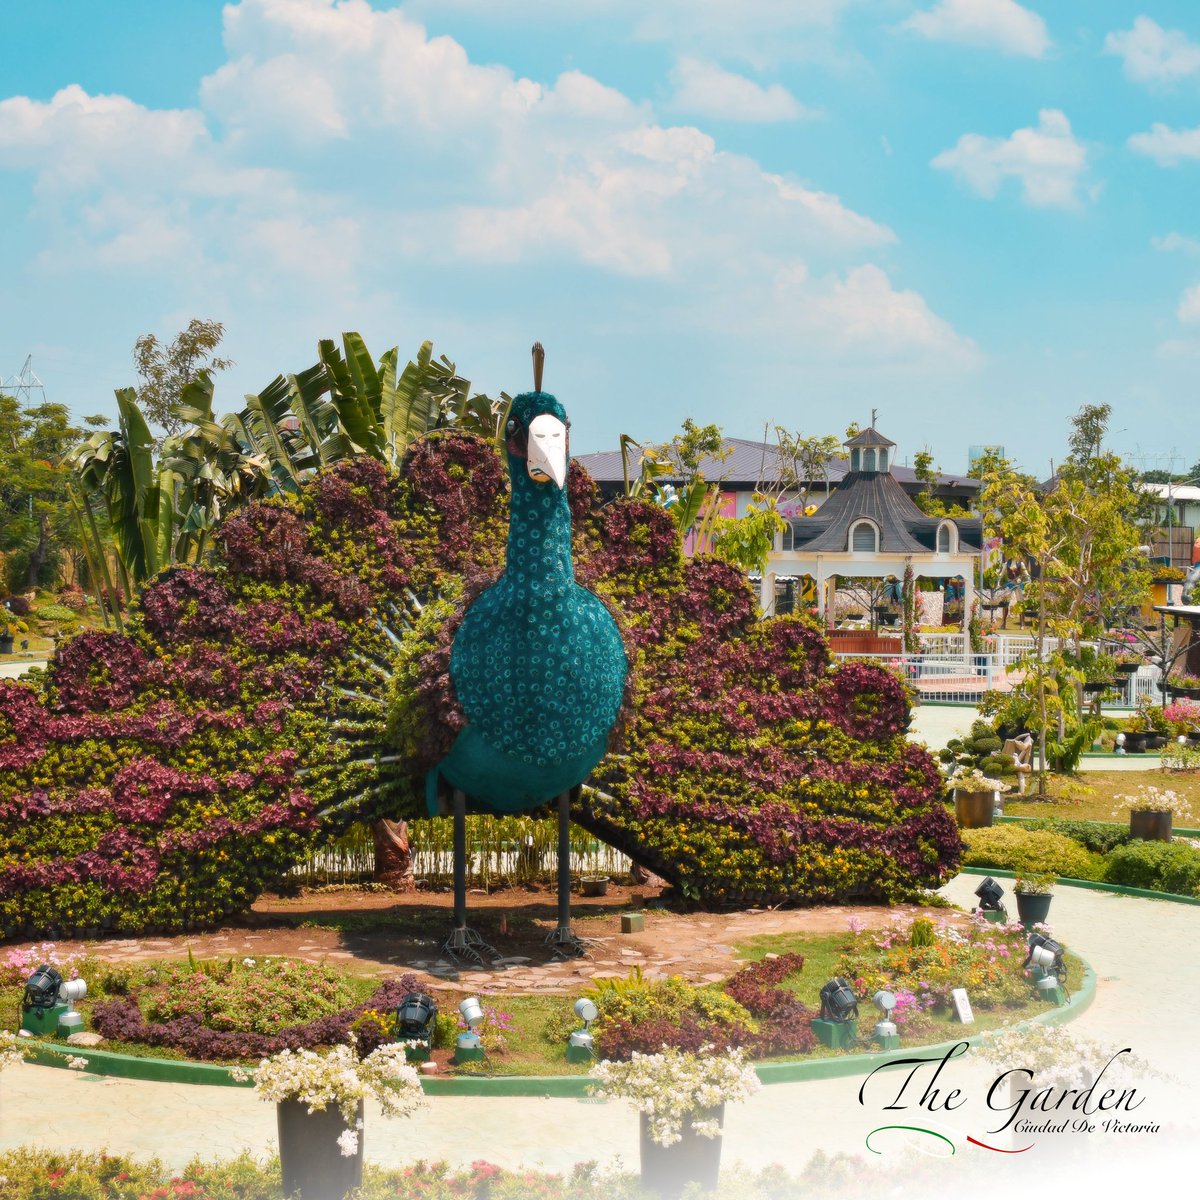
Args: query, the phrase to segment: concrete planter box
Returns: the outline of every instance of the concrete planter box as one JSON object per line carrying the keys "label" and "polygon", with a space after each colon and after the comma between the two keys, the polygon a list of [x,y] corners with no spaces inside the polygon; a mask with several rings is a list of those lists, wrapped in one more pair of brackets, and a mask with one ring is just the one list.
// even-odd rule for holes
{"label": "concrete planter box", "polygon": [[1130,831],[1133,838],[1143,840],[1172,841],[1172,814],[1168,812],[1134,811],[1130,813]]}
{"label": "concrete planter box", "polygon": [[988,827],[992,825],[996,793],[992,791],[982,792],[966,792],[955,788],[955,813],[957,822],[960,828],[973,828]]}

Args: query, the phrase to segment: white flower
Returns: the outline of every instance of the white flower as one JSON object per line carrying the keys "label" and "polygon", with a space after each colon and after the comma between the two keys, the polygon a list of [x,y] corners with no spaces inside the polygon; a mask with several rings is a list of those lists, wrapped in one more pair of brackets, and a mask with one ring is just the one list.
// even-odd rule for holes
{"label": "white flower", "polygon": [[350,1157],[357,1153],[359,1145],[359,1135],[356,1129],[346,1129],[336,1138],[342,1157]]}
{"label": "white flower", "polygon": [[12,1032],[5,1030],[0,1030],[0,1070],[23,1061],[23,1055],[17,1045],[17,1040]]}
{"label": "white flower", "polygon": [[235,1083],[244,1083],[249,1082],[252,1078],[251,1074],[243,1068],[238,1066],[233,1066],[228,1069],[229,1076]]}
{"label": "white flower", "polygon": [[252,968],[256,966],[256,959],[248,957],[242,960],[243,967]]}
{"label": "white flower", "polygon": [[284,1051],[261,1062],[255,1074],[255,1089],[263,1099],[276,1102],[292,1100],[306,1104],[309,1112],[324,1110],[331,1105],[338,1107],[347,1123],[355,1121],[359,1102],[369,1094],[378,1102],[386,1115],[407,1115],[425,1102],[419,1075],[405,1060],[403,1046],[389,1044],[380,1047],[359,1063],[350,1046],[340,1045],[323,1054],[308,1050]]}
{"label": "white flower", "polygon": [[1131,812],[1144,812],[1169,813],[1178,818],[1189,818],[1191,814],[1190,802],[1171,789],[1163,789],[1153,785],[1141,785],[1136,795],[1120,795],[1115,798],[1121,802],[1113,811],[1113,816],[1119,816]]}
{"label": "white flower", "polygon": [[664,1047],[659,1054],[646,1055],[635,1052],[628,1062],[601,1061],[589,1073],[600,1085],[591,1090],[599,1097],[625,1099],[648,1118],[650,1136],[658,1145],[667,1146],[681,1141],[685,1120],[696,1135],[711,1138],[720,1136],[720,1124],[713,1111],[724,1103],[745,1100],[762,1086],[753,1068],[745,1062],[743,1051],[735,1049],[716,1055],[710,1045],[695,1053]]}
{"label": "white flower", "polygon": [[80,1056],[69,1056],[67,1060],[67,1067],[73,1070],[85,1070],[88,1066],[88,1060]]}

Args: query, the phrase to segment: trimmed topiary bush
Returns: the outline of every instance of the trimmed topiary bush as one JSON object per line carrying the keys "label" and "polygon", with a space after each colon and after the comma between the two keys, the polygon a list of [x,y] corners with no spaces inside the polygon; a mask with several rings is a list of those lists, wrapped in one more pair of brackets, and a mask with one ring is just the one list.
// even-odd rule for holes
{"label": "trimmed topiary bush", "polygon": [[1021,875],[1051,874],[1057,876],[1089,880],[1104,879],[1104,859],[1099,855],[1091,853],[1075,841],[1061,834],[1047,831],[1033,831],[1010,824],[984,828],[965,830],[962,835],[966,846],[963,858],[964,865],[989,867],[1014,871]]}
{"label": "trimmed topiary bush", "polygon": [[1048,831],[1072,839],[1090,851],[1101,854],[1108,854],[1116,847],[1128,843],[1132,839],[1128,826],[1108,822],[1085,820],[1061,820],[1049,818],[1035,818],[1024,820],[1019,827],[1029,831]]}
{"label": "trimmed topiary bush", "polygon": [[[496,575],[505,551],[508,485],[496,450],[478,438],[452,432],[417,443],[402,479],[365,457],[320,475],[296,499],[251,504],[221,527],[214,565],[167,570],[143,591],[123,633],[86,633],[64,644],[42,680],[0,682],[0,933],[172,930],[206,926],[242,909],[297,861],[355,821],[424,815],[424,776],[462,720],[444,664],[461,603]],[[914,898],[956,868],[962,847],[931,756],[905,741],[908,710],[903,684],[870,663],[832,664],[821,630],[805,616],[758,620],[754,593],[734,567],[711,559],[684,560],[671,516],[650,504],[621,500],[602,506],[593,483],[575,466],[569,480],[577,577],[610,604],[625,637],[631,670],[630,707],[622,742],[600,765],[573,816],[584,827],[675,884],[687,897],[711,905]]]}
{"label": "trimmed topiary bush", "polygon": [[1164,842],[1134,841],[1114,849],[1108,857],[1104,879],[1116,884],[1191,896],[1200,896],[1200,851],[1182,842]]}

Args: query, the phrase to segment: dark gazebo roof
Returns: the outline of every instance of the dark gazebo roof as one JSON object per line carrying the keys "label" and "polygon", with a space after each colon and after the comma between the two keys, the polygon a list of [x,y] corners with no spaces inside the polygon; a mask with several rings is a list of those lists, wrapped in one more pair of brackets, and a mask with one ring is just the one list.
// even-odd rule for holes
{"label": "dark gazebo roof", "polygon": [[[810,517],[795,518],[791,521],[793,550],[841,552],[850,549],[850,528],[861,519],[869,519],[879,530],[878,552],[883,553],[937,553],[937,530],[946,520],[957,526],[959,551],[979,552],[982,544],[982,528],[979,519],[936,518],[926,515],[909,496],[889,470],[877,471],[852,471],[847,473],[829,499]],[[845,442],[847,449],[896,445],[871,427]]]}
{"label": "dark gazebo roof", "polygon": [[846,441],[844,445],[847,449],[858,447],[894,447],[896,444],[879,433],[872,425]]}

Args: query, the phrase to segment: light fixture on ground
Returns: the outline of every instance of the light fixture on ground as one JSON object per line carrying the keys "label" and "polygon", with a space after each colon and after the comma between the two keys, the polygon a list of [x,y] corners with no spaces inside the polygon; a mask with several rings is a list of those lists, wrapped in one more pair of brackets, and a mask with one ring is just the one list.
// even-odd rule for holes
{"label": "light fixture on ground", "polygon": [[852,1045],[856,1039],[858,1010],[857,999],[852,989],[844,979],[837,977],[828,982],[819,990],[821,1009],[819,1018],[813,1020],[811,1024],[814,1033],[822,1043],[832,1048],[842,1048]]}
{"label": "light fixture on ground", "polygon": [[459,1011],[468,1028],[457,1037],[454,1059],[456,1064],[471,1061],[481,1061],[485,1056],[482,1040],[477,1030],[484,1020],[484,1014],[478,998],[470,997],[460,1003]]}
{"label": "light fixture on ground", "polygon": [[1003,890],[1000,884],[991,877],[986,877],[980,884],[974,893],[980,901],[979,910],[987,919],[992,921],[1007,920],[1007,912],[1002,902]]}
{"label": "light fixture on ground", "polygon": [[27,980],[23,994],[21,1028],[33,1034],[68,1036],[83,1029],[83,1017],[73,1006],[86,995],[87,985],[83,979],[64,980],[61,974],[51,966],[43,964]]}
{"label": "light fixture on ground", "polygon": [[899,1047],[898,1027],[890,1017],[896,1006],[896,997],[891,991],[879,990],[872,997],[873,1003],[883,1014],[883,1019],[876,1023],[874,1030],[874,1037],[881,1050],[895,1049]]}
{"label": "light fixture on ground", "polygon": [[420,1056],[420,1061],[426,1061],[431,1058],[438,1011],[436,1003],[431,996],[422,992],[411,992],[404,996],[396,1009],[394,1035],[396,1040],[410,1043],[407,1054],[411,1059]]}
{"label": "light fixture on ground", "polygon": [[589,1062],[594,1058],[594,1040],[590,1030],[590,1025],[598,1017],[598,1009],[594,1002],[585,997],[577,1000],[574,1005],[574,1013],[584,1024],[582,1029],[574,1031],[568,1037],[567,1060],[574,1063]]}
{"label": "light fixture on ground", "polygon": [[1056,1003],[1061,1003],[1070,997],[1066,988],[1066,968],[1064,958],[1064,946],[1046,935],[1035,932],[1029,936],[1027,955],[1022,966],[1030,968],[1036,986],[1042,997]]}

